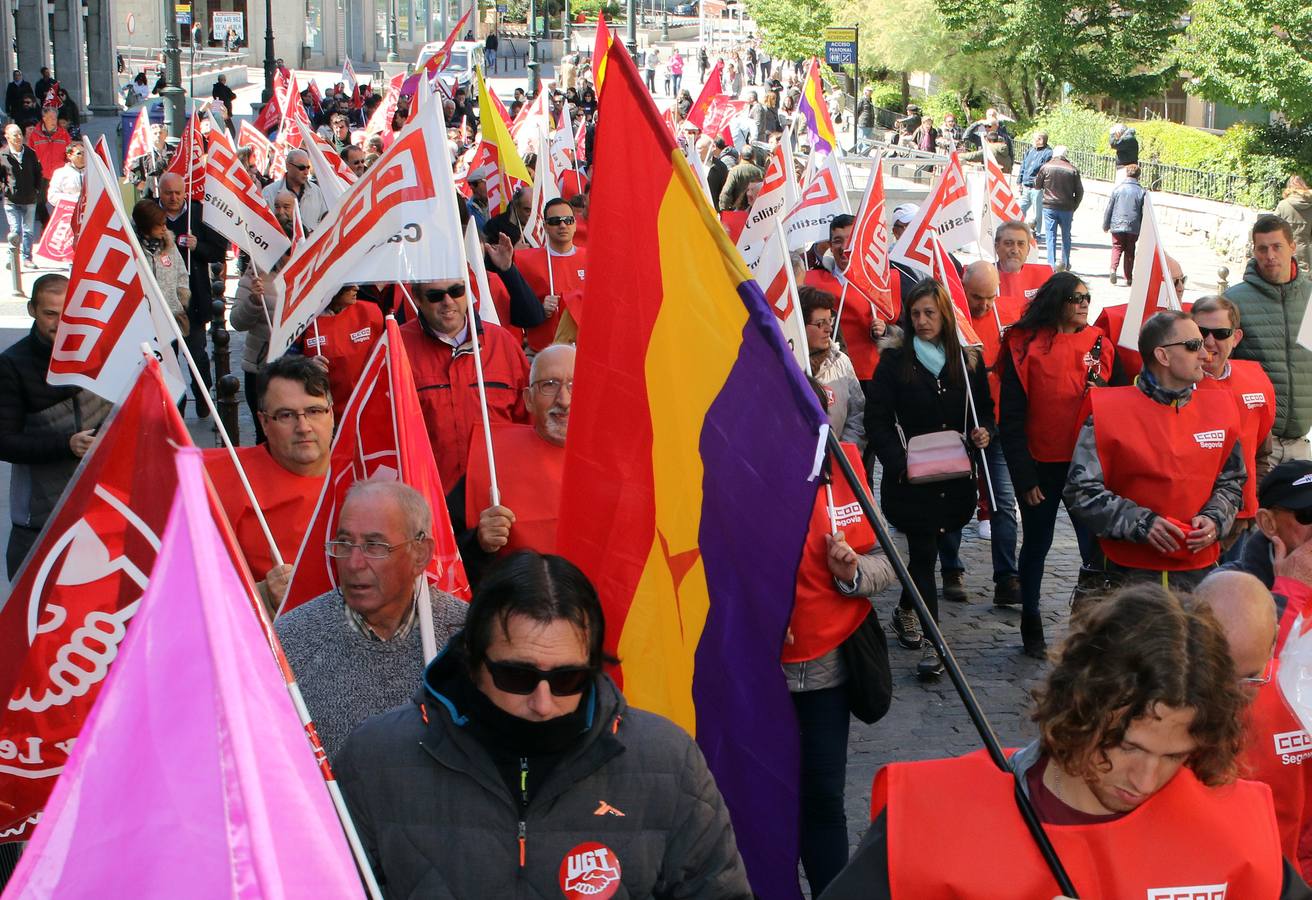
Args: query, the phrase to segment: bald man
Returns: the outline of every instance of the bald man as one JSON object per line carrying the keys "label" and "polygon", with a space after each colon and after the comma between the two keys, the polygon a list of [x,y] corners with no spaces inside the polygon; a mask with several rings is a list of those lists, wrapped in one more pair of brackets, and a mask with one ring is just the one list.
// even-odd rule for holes
{"label": "bald man", "polygon": [[1236,672],[1253,697],[1248,716],[1245,747],[1240,760],[1240,776],[1267,783],[1271,788],[1284,857],[1306,873],[1312,866],[1300,867],[1298,849],[1310,822],[1306,798],[1312,767],[1306,763],[1312,755],[1312,740],[1284,700],[1277,683],[1277,611],[1272,594],[1257,577],[1243,572],[1222,570],[1205,577],[1194,592],[1195,601],[1209,605],[1225,632]]}
{"label": "bald man", "polygon": [[[1103,307],[1095,323],[1116,345],[1116,355],[1117,371],[1113,373],[1112,384],[1129,384],[1142,371],[1143,363],[1137,348],[1137,341],[1131,341],[1131,347],[1122,346],[1120,340],[1129,303],[1124,303]],[[1168,274],[1175,288],[1177,298],[1181,300],[1184,311],[1189,311],[1192,304],[1183,302],[1183,293],[1186,280],[1180,265],[1172,256],[1166,256]],[[1151,315],[1153,310],[1146,310],[1144,317],[1145,322]]]}
{"label": "bald man", "polygon": [[309,178],[312,174],[310,157],[305,150],[295,149],[287,153],[285,175],[266,186],[263,192],[264,199],[272,208],[279,192],[288,189],[297,199],[302,223],[306,233],[313,231],[326,214],[328,208],[326,200],[319,185]]}
{"label": "bald man", "polygon": [[[995,606],[1017,605],[1020,601],[1017,553],[1018,515],[1014,490],[1000,441],[992,443],[985,453],[996,506],[987,520],[981,520],[981,537],[986,532],[991,541]],[[999,296],[999,275],[995,264],[984,261],[976,261],[966,266],[962,274],[962,282],[970,309],[972,324],[983,342],[984,361],[989,370],[988,381],[995,409],[999,408],[1000,381],[994,369],[1004,330],[1018,319],[1023,309],[1023,299]],[[983,492],[980,497],[986,502],[987,492]]]}

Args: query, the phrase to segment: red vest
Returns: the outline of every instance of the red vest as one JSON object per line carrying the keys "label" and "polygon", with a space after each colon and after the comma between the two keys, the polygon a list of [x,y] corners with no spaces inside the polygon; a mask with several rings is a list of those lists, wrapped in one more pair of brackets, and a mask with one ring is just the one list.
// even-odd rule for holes
{"label": "red vest", "polygon": [[[839,324],[847,349],[858,379],[864,381],[872,379],[879,357],[876,341],[871,338],[870,332],[875,316],[871,301],[853,285],[849,285]],[[807,270],[803,283],[831,294],[837,299],[843,298],[843,288],[836,277],[825,268]],[[900,315],[900,275],[896,270],[890,269],[890,288],[895,307]]]}
{"label": "red vest", "polygon": [[384,329],[382,313],[376,304],[364,300],[359,300],[336,314],[324,314],[316,318],[298,341],[302,354],[310,357],[321,356],[328,360],[328,374],[335,418],[339,419],[374,346]]}
{"label": "red vest", "polygon": [[[565,450],[542,439],[530,426],[494,422],[492,426],[493,446],[502,505],[510,509],[516,516],[507,543],[498,555],[505,555],[520,549],[533,549],[543,553],[555,553]],[[469,456],[465,490],[465,527],[476,528],[481,511],[490,506],[490,476],[483,430],[480,425],[474,428],[469,445]]]}
{"label": "red vest", "polygon": [[[417,317],[401,327],[400,332],[409,359],[428,433],[445,491],[464,475],[471,431],[482,420],[473,354],[468,344],[458,350],[424,332]],[[518,342],[504,328],[485,322],[479,342],[490,421],[495,422],[527,422],[522,393],[528,384],[528,363]]]}
{"label": "red vest", "polygon": [[1273,669],[1271,682],[1261,686],[1247,712],[1246,743],[1240,762],[1240,774],[1244,777],[1267,784],[1271,789],[1282,849],[1286,857],[1297,866],[1299,841],[1306,824],[1305,809],[1308,778],[1312,778],[1312,766],[1303,765],[1312,755],[1312,739],[1283,699]]}
{"label": "red vest", "polygon": [[[272,456],[265,445],[236,448],[236,452],[277,544],[284,563],[292,565],[309,526],[323,486],[324,476],[308,477],[295,474],[282,467]],[[204,464],[254,580],[263,581],[274,564],[267,541],[226,449],[203,450]]]}
{"label": "red vest", "polygon": [[[1103,308],[1094,324],[1103,330],[1116,346],[1116,353],[1120,357],[1123,371],[1131,381],[1142,371],[1142,358],[1137,349],[1123,347],[1119,342],[1124,326],[1128,304],[1118,304]],[[1186,312],[1191,309],[1192,303],[1183,303],[1182,307]],[[1134,343],[1137,348],[1137,339]]]}
{"label": "red vest", "polygon": [[[1231,400],[1218,391],[1194,391],[1189,403],[1181,407],[1165,406],[1148,397],[1136,385],[1094,390],[1091,395],[1096,447],[1107,490],[1184,525],[1185,530],[1208,500],[1238,436],[1238,415]],[[1115,564],[1136,569],[1179,571],[1197,569],[1214,564],[1220,554],[1217,541],[1193,554],[1183,547],[1166,556],[1148,544],[1098,538],[1103,551]]]}
{"label": "red vest", "polygon": [[[1090,352],[1102,332],[1095,326],[1067,334],[1050,332],[1038,334],[1026,347],[1027,334],[1013,329],[1006,337],[1011,357],[1028,402],[1026,429],[1030,454],[1036,462],[1067,462],[1071,459],[1080,424],[1079,414],[1086,391],[1087,373],[1093,363]],[[1115,352],[1110,341],[1103,338],[1099,371],[1104,379],[1110,376]]]}
{"label": "red vest", "polygon": [[[553,294],[561,298],[561,303],[556,312],[540,325],[525,330],[529,348],[536,353],[552,343],[564,309],[569,308],[576,322],[581,322],[580,310],[587,263],[587,250],[576,246],[572,255],[566,256],[549,255],[546,248],[523,249],[516,252],[515,262],[525,280],[539,300]],[[548,274],[548,257],[551,267]]]}
{"label": "red vest", "polygon": [[[797,577],[795,603],[789,625],[794,641],[784,645],[781,660],[785,663],[803,662],[818,658],[836,648],[856,630],[872,610],[867,597],[847,597],[838,592],[827,564],[826,536],[831,532],[827,492],[824,484],[819,484]],[[859,554],[869,552],[876,544],[875,534],[847,481],[839,476],[832,485],[834,516],[849,545]],[[853,444],[845,443],[843,449],[864,484],[866,477],[859,450]]]}
{"label": "red vest", "polygon": [[[1221,788],[1207,788],[1187,769],[1182,769],[1167,785],[1139,808],[1113,821],[1090,825],[1045,825],[1045,829],[1081,897],[1109,900],[1215,900],[1276,900],[1280,895],[1283,880],[1279,837],[1267,786],[1242,780]],[[892,898],[1049,900],[1060,892],[1016,808],[1014,776],[998,770],[983,750],[958,758],[888,765],[876,775],[872,808],[886,810],[889,881]],[[949,814],[953,827],[931,828]]]}
{"label": "red vest", "polygon": [[1257,510],[1257,494],[1256,457],[1258,448],[1264,443],[1273,425],[1275,414],[1274,387],[1259,362],[1252,361],[1230,360],[1230,377],[1220,381],[1207,376],[1197,387],[1204,390],[1220,390],[1228,393],[1235,402],[1239,417],[1239,437],[1248,476],[1244,486],[1244,504],[1237,518],[1254,518]]}
{"label": "red vest", "polygon": [[995,413],[1000,410],[1000,377],[995,366],[1001,347],[1003,333],[1005,329],[1019,319],[1024,309],[1025,301],[1016,297],[1002,295],[997,298],[992,311],[980,317],[971,316],[971,323],[983,343],[983,357],[988,373],[990,392],[993,400]]}
{"label": "red vest", "polygon": [[1035,295],[1040,287],[1054,274],[1052,270],[1047,264],[1025,263],[1018,273],[1005,273],[999,270],[999,296],[1011,298],[1017,302],[1022,312]]}

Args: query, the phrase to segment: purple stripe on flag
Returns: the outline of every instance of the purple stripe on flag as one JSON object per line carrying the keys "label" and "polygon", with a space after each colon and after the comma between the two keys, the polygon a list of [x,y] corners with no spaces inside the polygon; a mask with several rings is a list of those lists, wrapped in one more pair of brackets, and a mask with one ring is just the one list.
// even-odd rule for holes
{"label": "purple stripe on flag", "polygon": [[796,573],[815,497],[816,482],[809,481],[824,413],[791,354],[758,286],[749,280],[738,289],[750,312],[737,360],[704,421],[699,444],[704,467],[702,516],[699,543],[712,603],[696,654],[693,689],[699,743],[732,815],[737,841],[756,893],[763,898],[797,898],[799,750],[794,712],[778,659],[794,599]]}

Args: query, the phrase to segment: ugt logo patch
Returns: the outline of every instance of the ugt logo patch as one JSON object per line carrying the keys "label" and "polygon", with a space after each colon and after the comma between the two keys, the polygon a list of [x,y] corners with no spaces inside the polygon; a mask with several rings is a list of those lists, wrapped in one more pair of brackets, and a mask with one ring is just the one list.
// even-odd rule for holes
{"label": "ugt logo patch", "polygon": [[562,861],[559,872],[559,880],[562,892],[568,900],[606,900],[616,894],[621,881],[621,871],[619,862],[613,850],[598,842],[586,842],[575,847],[567,853]]}

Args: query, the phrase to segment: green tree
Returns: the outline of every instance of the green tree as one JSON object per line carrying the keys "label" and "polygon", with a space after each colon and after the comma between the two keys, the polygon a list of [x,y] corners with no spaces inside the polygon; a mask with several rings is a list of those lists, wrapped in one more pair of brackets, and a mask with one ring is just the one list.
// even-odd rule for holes
{"label": "green tree", "polygon": [[1293,122],[1312,121],[1312,8],[1301,0],[1194,0],[1190,8],[1191,20],[1177,56],[1183,69],[1194,76],[1197,84],[1190,90],[1206,98],[1242,106],[1259,105],[1278,111]]}
{"label": "green tree", "polygon": [[747,11],[759,28],[764,46],[773,58],[795,59],[823,55],[823,29],[832,23],[832,10],[826,0],[747,0]]}
{"label": "green tree", "polygon": [[1161,91],[1176,75],[1172,52],[1173,41],[1181,34],[1189,0],[1081,0],[1079,4],[1065,0],[935,0],[947,26],[966,37],[963,49],[968,53],[986,53],[1008,61],[1014,71],[1022,74],[1026,108],[1037,109],[1059,98],[1062,84],[1068,83],[1076,93],[1132,101]]}

